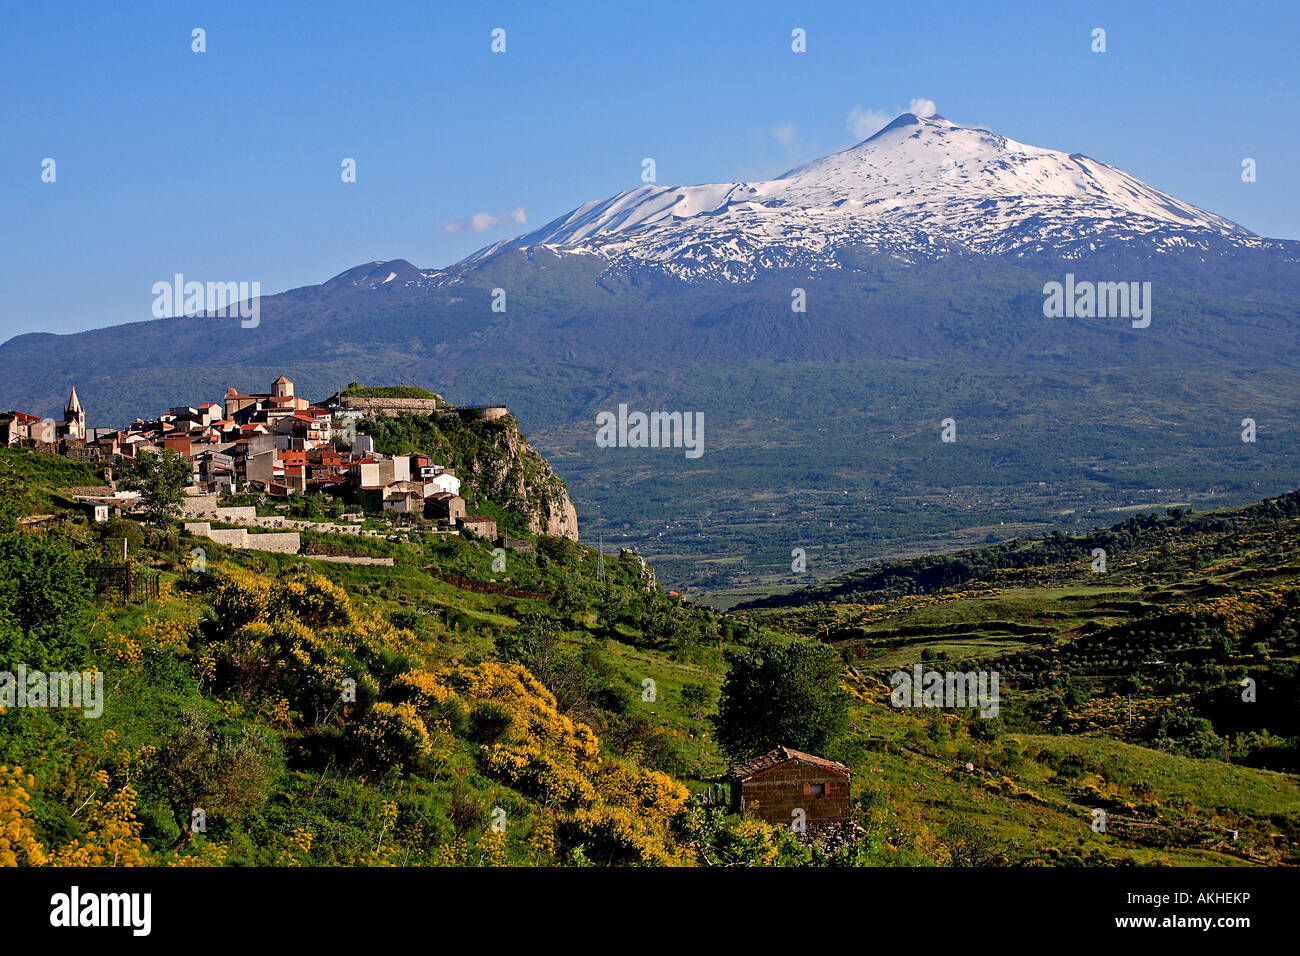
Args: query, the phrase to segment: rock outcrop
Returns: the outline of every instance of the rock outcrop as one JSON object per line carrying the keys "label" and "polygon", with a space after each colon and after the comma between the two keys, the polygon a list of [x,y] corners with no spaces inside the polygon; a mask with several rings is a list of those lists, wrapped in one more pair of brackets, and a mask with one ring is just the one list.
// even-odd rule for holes
{"label": "rock outcrop", "polygon": [[374,435],[379,451],[392,454],[419,452],[431,456],[435,463],[450,466],[462,482],[461,495],[471,504],[482,497],[527,521],[530,533],[578,540],[577,512],[564,484],[548,462],[519,433],[517,420],[501,404],[467,407],[448,404],[439,396],[427,391],[424,398],[410,396],[411,388],[369,388],[354,384],[331,398],[326,404],[362,412],[370,422],[359,429]]}
{"label": "rock outcrop", "polygon": [[656,575],[643,558],[635,550],[623,547],[620,551],[620,560],[630,563],[634,566],[643,591],[647,593],[653,593],[658,587]]}
{"label": "rock outcrop", "polygon": [[578,524],[576,510],[563,482],[554,472],[549,462],[531,447],[519,432],[511,415],[499,419],[468,424],[464,430],[473,433],[476,439],[464,452],[458,464],[462,477],[493,501],[528,518],[532,533],[578,540]]}

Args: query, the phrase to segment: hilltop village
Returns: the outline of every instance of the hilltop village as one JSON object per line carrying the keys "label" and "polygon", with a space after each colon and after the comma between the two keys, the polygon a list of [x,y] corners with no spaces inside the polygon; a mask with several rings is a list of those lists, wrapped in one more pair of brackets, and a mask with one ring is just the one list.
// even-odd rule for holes
{"label": "hilltop village", "polygon": [[[91,429],[75,393],[59,422],[6,414],[0,458],[0,658],[16,662],[13,680],[0,673],[0,767],[24,767],[0,779],[17,861],[68,865],[129,851],[136,862],[245,865],[656,865],[1143,866],[1300,863],[1297,695],[1300,622],[1300,492],[1230,511],[1133,515],[1119,525],[871,566],[822,584],[719,614],[663,589],[638,555],[574,545],[564,486],[500,408],[460,409],[416,388],[350,386],[320,403],[304,402],[285,378],[260,395],[228,390],[224,403],[181,408],[117,431]],[[18,699],[28,674],[102,674],[106,705],[93,721],[41,693]],[[425,509],[442,494],[471,501],[518,538],[485,538],[472,516],[428,521]],[[165,471],[184,524],[156,521],[149,477]],[[1113,559],[1101,585],[1091,563],[1098,548]],[[149,523],[112,517],[113,509],[150,515]],[[908,672],[926,693],[898,693]]]}
{"label": "hilltop village", "polygon": [[[222,402],[173,407],[153,420],[138,419],[125,429],[86,427],[86,412],[74,388],[59,422],[16,411],[0,415],[0,440],[5,446],[24,445],[79,461],[103,463],[106,487],[67,489],[97,521],[132,507],[134,493],[118,490],[111,474],[114,461],[128,464],[143,455],[170,451],[190,462],[193,478],[182,511],[187,516],[230,520],[237,509],[216,509],[217,496],[254,493],[274,498],[329,493],[371,514],[410,515],[455,526],[493,540],[499,538],[496,523],[491,517],[467,514],[461,479],[454,470],[422,453],[388,455],[377,452],[372,436],[357,432],[358,420],[369,417],[410,413],[491,421],[506,417],[508,410],[500,406],[467,408],[450,405],[438,397],[372,397],[383,389],[362,390],[368,395],[350,395],[346,389],[317,404],[296,395],[293,381],[281,375],[266,393],[243,393],[229,387]],[[207,533],[208,529],[195,526],[189,530]]]}

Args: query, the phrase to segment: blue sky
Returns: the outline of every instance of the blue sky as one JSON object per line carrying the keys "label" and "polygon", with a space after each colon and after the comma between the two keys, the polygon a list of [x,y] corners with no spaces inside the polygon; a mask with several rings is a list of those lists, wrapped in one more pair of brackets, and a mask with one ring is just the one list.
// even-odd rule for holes
{"label": "blue sky", "polygon": [[[655,157],[660,184],[770,178],[805,160],[853,145],[849,116],[856,110],[894,114],[923,97],[954,122],[985,126],[1023,142],[1089,154],[1264,235],[1300,239],[1299,9],[1292,3],[765,3],[351,3],[225,3],[9,4],[0,38],[0,204],[6,225],[0,236],[0,341],[29,330],[63,332],[149,318],[153,284],[178,272],[198,281],[260,281],[264,294],[316,283],[366,260],[404,258],[422,267],[444,266],[488,243],[537,226],[583,202],[639,185],[642,157]],[[1091,31],[1107,30],[1107,53],[1090,52]],[[1242,158],[1257,160],[1258,181],[1241,182]],[[357,160],[357,183],[340,181],[344,157]],[[506,53],[491,53],[491,30],[506,29]],[[194,27],[206,30],[207,52],[190,51]],[[807,53],[792,53],[790,33],[806,30]],[[45,157],[56,160],[57,182],[40,181]]]}

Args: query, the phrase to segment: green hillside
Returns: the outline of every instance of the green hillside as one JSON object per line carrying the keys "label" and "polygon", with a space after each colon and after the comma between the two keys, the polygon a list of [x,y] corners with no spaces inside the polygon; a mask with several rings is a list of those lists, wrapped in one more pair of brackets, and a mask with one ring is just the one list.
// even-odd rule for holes
{"label": "green hillside", "polygon": [[[116,427],[171,407],[179,381],[192,401],[218,400],[229,386],[248,392],[287,373],[301,394],[321,398],[354,381],[410,383],[372,398],[439,395],[455,404],[501,403],[521,418],[535,447],[563,474],[583,527],[613,544],[637,547],[671,587],[720,607],[918,551],[945,552],[1053,529],[1076,531],[1119,520],[1136,510],[1232,507],[1292,489],[1300,464],[1296,303],[1300,280],[1293,251],[1213,255],[1192,248],[1152,255],[1109,247],[1072,262],[1076,274],[1143,275],[1161,289],[1159,316],[1147,330],[1095,319],[1066,325],[1043,319],[1042,284],[1062,277],[1060,255],[1012,260],[957,254],[926,264],[846,251],[840,269],[767,274],[751,282],[683,283],[664,275],[617,276],[595,257],[511,253],[478,261],[455,279],[383,284],[388,273],[420,278],[409,262],[365,266],[322,284],[263,298],[255,336],[233,323],[160,319],[67,335],[27,334],[0,344],[0,407],[58,417],[74,384],[92,425]],[[619,407],[705,414],[704,455],[693,460],[672,449],[601,448],[594,441],[596,415]],[[808,312],[790,312],[791,288],[807,291]],[[957,442],[940,442],[940,422],[957,421]],[[509,310],[493,312],[494,289],[509,290]],[[793,548],[806,551],[808,571],[792,572]],[[1241,440],[1246,418],[1257,423],[1255,441]]]}
{"label": "green hillside", "polygon": [[[374,538],[304,532],[304,541],[394,560],[391,566],[326,562],[309,556],[233,551],[170,527],[150,528],[125,518],[93,526],[57,488],[97,482],[94,468],[13,449],[0,455],[5,510],[0,513],[0,670],[102,670],[106,692],[102,718],[67,709],[11,708],[0,716],[0,801],[7,823],[0,856],[11,862],[300,865],[950,865],[1293,864],[1300,861],[1300,777],[1296,776],[1299,535],[1295,495],[1236,511],[1142,516],[1105,531],[1002,544],[956,556],[875,567],[773,606],[723,614],[667,594],[636,555],[604,555],[570,540],[524,535],[533,550],[495,554],[487,541],[415,526]],[[830,720],[820,753],[850,765],[860,843],[837,851],[805,847],[787,828],[738,818],[698,796],[739,755],[724,753],[718,723],[728,668],[740,653],[776,660],[781,647],[830,648],[838,685],[817,691],[826,701],[848,695],[843,727]],[[997,669],[1002,676],[999,716],[890,706],[889,673],[922,660],[928,669]],[[95,594],[109,538],[126,538],[138,573],[158,575],[158,596],[124,601],[111,588]],[[24,514],[54,514],[38,531],[15,530]],[[1091,545],[1107,547],[1107,571],[1093,572]],[[1256,702],[1239,703],[1245,676],[1255,681]]]}

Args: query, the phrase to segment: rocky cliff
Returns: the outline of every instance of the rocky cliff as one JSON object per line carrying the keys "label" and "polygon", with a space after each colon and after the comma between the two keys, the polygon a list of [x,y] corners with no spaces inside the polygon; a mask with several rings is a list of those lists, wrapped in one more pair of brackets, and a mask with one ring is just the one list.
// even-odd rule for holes
{"label": "rocky cliff", "polygon": [[469,444],[457,463],[458,474],[464,482],[476,488],[489,499],[512,511],[527,516],[531,532],[578,540],[578,525],[576,511],[563,482],[554,472],[549,462],[533,449],[519,432],[512,415],[494,421],[462,423],[459,432],[473,434],[477,440]]}
{"label": "rocky cliff", "polygon": [[557,476],[548,461],[533,449],[519,431],[515,418],[503,409],[498,417],[438,413],[427,415],[374,410],[374,416],[362,425],[360,430],[374,435],[378,449],[387,453],[417,452],[430,455],[436,463],[450,466],[462,482],[461,494],[473,508],[475,500],[486,499],[527,521],[529,532],[578,540],[577,514],[563,481]]}

